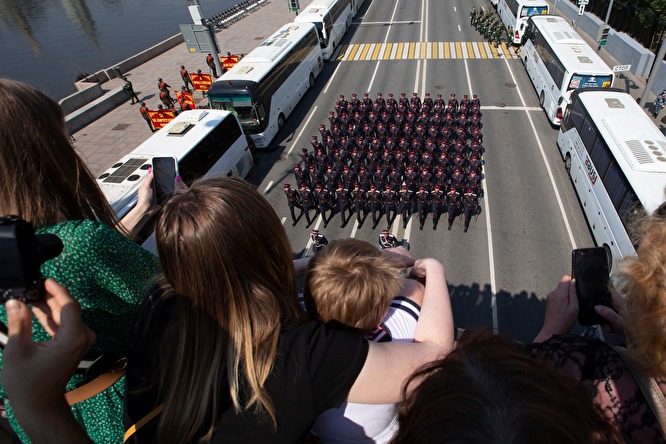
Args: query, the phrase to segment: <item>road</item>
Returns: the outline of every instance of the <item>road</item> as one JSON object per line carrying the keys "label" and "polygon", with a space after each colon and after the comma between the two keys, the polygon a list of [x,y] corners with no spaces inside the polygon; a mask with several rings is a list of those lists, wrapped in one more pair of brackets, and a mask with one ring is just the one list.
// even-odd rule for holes
{"label": "road", "polygon": [[[446,1],[383,0],[365,3],[353,23],[334,60],[326,64],[314,87],[306,95],[273,142],[271,150],[260,154],[260,161],[249,178],[269,200],[283,220],[296,258],[309,253],[309,231],[304,218],[293,228],[281,184],[288,182],[294,184],[292,170],[301,149],[309,146],[310,136],[315,134],[339,95],[389,93],[426,93],[448,95],[477,94],[481,101],[485,152],[483,210],[465,234],[460,218],[448,232],[444,221],[435,232],[428,222],[422,231],[411,221],[404,231],[401,223],[394,223],[392,231],[399,238],[410,240],[414,257],[435,257],[445,265],[452,299],[456,326],[462,328],[488,326],[508,334],[516,340],[529,341],[537,334],[543,320],[545,295],[555,287],[562,275],[570,273],[572,248],[594,245],[577,197],[563,166],[556,144],[557,131],[550,126],[520,60],[490,51],[479,34],[469,25],[469,13],[472,6],[489,8],[489,2],[456,0]],[[337,215],[324,231],[320,217],[310,228],[318,227],[329,239],[355,237],[375,244],[384,222],[373,231],[369,222],[359,229],[352,222],[342,229]],[[397,60],[378,59],[388,45],[430,42],[422,52],[423,58],[391,50]],[[371,44],[363,55],[362,44]]]}

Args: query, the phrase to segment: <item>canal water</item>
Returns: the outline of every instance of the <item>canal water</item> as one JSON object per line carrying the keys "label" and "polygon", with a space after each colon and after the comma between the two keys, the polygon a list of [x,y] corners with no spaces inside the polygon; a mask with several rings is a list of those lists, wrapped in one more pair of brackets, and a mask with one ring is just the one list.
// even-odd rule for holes
{"label": "canal water", "polygon": [[[79,73],[92,73],[100,69],[109,67],[179,32],[178,24],[192,24],[187,0],[0,0],[0,76],[24,81],[43,91],[56,101],[75,92],[74,82]],[[236,4],[238,0],[199,0],[205,18],[219,13]]]}

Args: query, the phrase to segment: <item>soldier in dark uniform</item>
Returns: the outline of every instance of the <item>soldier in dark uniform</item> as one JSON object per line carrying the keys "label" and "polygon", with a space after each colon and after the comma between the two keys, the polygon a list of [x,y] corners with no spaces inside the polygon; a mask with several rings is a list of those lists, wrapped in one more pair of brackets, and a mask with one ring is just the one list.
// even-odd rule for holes
{"label": "soldier in dark uniform", "polygon": [[307,186],[305,183],[301,183],[299,193],[303,212],[305,215],[307,223],[308,228],[312,223],[309,212],[314,209],[315,211],[315,217],[316,215],[316,204],[315,197],[312,191]]}
{"label": "soldier in dark uniform", "polygon": [[475,152],[473,155],[472,153],[468,162],[468,165],[470,169],[474,169],[478,172],[482,172],[482,166],[484,163],[484,161],[478,157],[478,156]]}
{"label": "soldier in dark uniform", "polygon": [[[339,124],[339,120],[337,116],[336,118],[335,112],[331,111],[330,111],[328,115],[328,119],[331,127],[336,124]],[[322,140],[325,140],[324,136],[322,134]],[[321,127],[320,125],[320,129],[321,131]]]}
{"label": "soldier in dark uniform", "polygon": [[410,107],[409,99],[406,97],[406,93],[402,92],[404,93],[401,93],[399,101],[399,105],[401,105],[406,109]]}
{"label": "soldier in dark uniform", "polygon": [[414,192],[409,189],[408,185],[403,184],[398,194],[398,207],[397,211],[401,214],[403,222],[403,228],[406,228],[408,220],[411,215],[413,209],[414,203]]}
{"label": "soldier in dark uniform", "polygon": [[450,178],[450,186],[456,189],[460,193],[464,189],[464,185],[466,180],[466,176],[462,172],[460,168],[455,168],[453,173]]}
{"label": "soldier in dark uniform", "polygon": [[301,169],[301,165],[297,163],[297,164],[294,165],[294,176],[297,184],[301,184],[304,183],[310,185],[311,185],[311,179],[307,171]]}
{"label": "soldier in dark uniform", "polygon": [[432,111],[434,107],[434,102],[429,93],[426,92],[423,101],[422,110],[427,108],[428,113]]}
{"label": "soldier in dark uniform", "polygon": [[452,230],[451,229],[453,222],[458,215],[460,210],[460,198],[461,196],[454,186],[451,186],[449,191],[446,196],[446,200],[448,216],[448,230]]}
{"label": "soldier in dark uniform", "polygon": [[[348,188],[344,187],[342,182],[339,182],[335,190],[335,201],[336,199],[337,210],[341,217],[342,223],[341,228],[344,228],[350,219],[353,213],[351,206],[352,197],[351,193]],[[347,219],[347,211],[349,211],[349,216]]]}
{"label": "soldier in dark uniform", "polygon": [[324,186],[329,192],[333,192],[337,184],[339,175],[333,168],[333,164],[328,164],[325,171],[322,175]]}
{"label": "soldier in dark uniform", "polygon": [[452,93],[448,102],[447,106],[452,108],[454,112],[457,112],[458,111],[459,103],[457,99],[456,100],[456,95]]}
{"label": "soldier in dark uniform", "polygon": [[357,94],[354,93],[351,95],[350,104],[354,113],[358,110],[360,105],[361,101],[358,99]]}
{"label": "soldier in dark uniform", "polygon": [[472,189],[475,194],[480,197],[484,196],[483,195],[483,190],[481,184],[482,176],[478,174],[476,169],[472,168],[469,173],[466,177],[465,188],[468,189]]}
{"label": "soldier in dark uniform", "polygon": [[[314,192],[316,198],[319,212],[321,214],[325,228],[327,227],[327,223],[331,219],[326,217],[326,211],[333,210],[333,199],[329,191],[320,184],[316,185],[315,194]],[[332,211],[330,216],[332,219]]]}
{"label": "soldier in dark uniform", "polygon": [[445,108],[445,105],[444,100],[442,96],[442,94],[437,94],[437,98],[435,99],[434,104],[435,106],[439,105],[440,110],[441,109]]}
{"label": "soldier in dark uniform", "polygon": [[436,230],[437,225],[441,214],[445,208],[445,193],[441,189],[440,184],[435,184],[433,190],[430,194],[431,200],[431,207],[433,226],[433,230]]}
{"label": "soldier in dark uniform", "polygon": [[352,192],[352,196],[354,208],[354,211],[356,214],[358,226],[360,228],[364,221],[367,214],[367,196],[365,192],[360,188],[360,184],[356,183]]}
{"label": "soldier in dark uniform", "polygon": [[318,229],[313,229],[311,233],[311,239],[314,252],[317,253],[328,244],[328,241],[324,235],[319,233]]}
{"label": "soldier in dark uniform", "polygon": [[432,182],[432,175],[429,170],[428,167],[424,166],[420,175],[419,176],[419,182],[420,186],[424,186],[427,191],[431,191],[433,183]]}
{"label": "soldier in dark uniform", "polygon": [[406,171],[404,175],[404,181],[410,190],[415,191],[418,184],[419,175],[415,170],[413,165],[409,164]]}
{"label": "soldier in dark uniform", "polygon": [[[292,226],[296,225],[298,219],[302,216],[303,212],[303,208],[301,204],[300,197],[299,193],[295,190],[290,188],[290,184],[286,183],[284,186],[284,191],[286,195],[293,223],[292,222]],[[297,208],[301,210],[301,212],[297,218],[295,214],[294,208]]]}
{"label": "soldier in dark uniform", "polygon": [[386,106],[389,107],[389,106],[395,110],[398,106],[398,102],[395,99],[393,93],[389,93],[388,95],[388,99],[386,101]]}
{"label": "soldier in dark uniform", "polygon": [[415,114],[421,113],[420,112],[422,106],[422,102],[417,92],[414,92],[412,97],[410,100],[410,107]]}
{"label": "soldier in dark uniform", "polygon": [[380,247],[382,250],[390,248],[394,248],[402,245],[401,244],[394,235],[390,233],[388,229],[384,229],[380,235],[378,240]]}
{"label": "soldier in dark uniform", "polygon": [[464,227],[465,234],[468,230],[472,215],[473,216],[478,214],[479,203],[478,196],[471,187],[463,196]]}
{"label": "soldier in dark uniform", "polygon": [[395,167],[391,167],[391,170],[388,175],[387,179],[387,183],[394,191],[398,191],[402,183],[402,174],[399,170],[398,167],[394,166]]}
{"label": "soldier in dark uniform", "polygon": [[420,185],[418,190],[415,194],[415,198],[417,207],[417,211],[419,222],[419,226],[420,230],[423,230],[423,226],[427,215],[428,210],[430,206],[430,193],[426,189],[424,185]]}
{"label": "soldier in dark uniform", "polygon": [[374,184],[370,184],[370,189],[367,194],[368,204],[370,212],[372,216],[373,224],[372,229],[375,229],[382,215],[383,208],[382,195],[380,191],[376,187]]}
{"label": "soldier in dark uniform", "polygon": [[368,171],[366,166],[361,166],[360,171],[358,177],[358,181],[362,190],[366,192],[369,190],[372,183],[372,172]]}
{"label": "soldier in dark uniform", "polygon": [[368,112],[372,109],[373,105],[373,102],[371,98],[369,98],[369,94],[368,93],[364,93],[363,96],[363,103],[366,109],[366,112]]}
{"label": "soldier in dark uniform", "polygon": [[310,186],[313,187],[317,185],[318,184],[322,184],[323,182],[321,171],[314,165],[310,165],[308,168],[308,172],[310,179]]}
{"label": "soldier in dark uniform", "polygon": [[387,222],[388,227],[390,228],[397,215],[398,198],[397,194],[390,185],[386,185],[385,189],[382,193],[382,197],[384,204],[384,212],[386,216]]}

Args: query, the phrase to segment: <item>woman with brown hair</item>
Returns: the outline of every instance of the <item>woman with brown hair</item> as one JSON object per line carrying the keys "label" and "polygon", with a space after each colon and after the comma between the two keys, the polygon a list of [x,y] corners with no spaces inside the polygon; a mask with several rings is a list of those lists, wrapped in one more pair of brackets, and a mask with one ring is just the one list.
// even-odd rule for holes
{"label": "woman with brown hair", "polygon": [[[666,204],[662,204],[652,216],[645,219],[641,227],[640,242],[636,257],[628,257],[619,263],[616,290],[612,292],[615,310],[604,306],[596,306],[595,311],[608,321],[608,329],[625,336],[627,360],[620,355],[621,350],[599,340],[567,334],[575,324],[578,314],[578,306],[575,283],[569,276],[565,276],[556,290],[548,295],[544,326],[530,348],[535,357],[553,363],[562,373],[589,386],[593,403],[601,409],[607,421],[619,430],[629,443],[666,442],[665,413],[659,414],[660,404],[649,401],[652,395],[666,395],[666,219],[665,215]],[[638,379],[651,378],[656,382],[654,392],[643,391]]]}
{"label": "woman with brown hair", "polygon": [[[589,400],[583,386],[567,378],[548,366],[529,357],[522,349],[488,330],[464,332],[455,350],[445,358],[428,364],[411,376],[405,387],[405,398],[399,414],[399,429],[392,444],[436,444],[455,443],[478,444],[492,443],[523,444],[541,443],[548,444],[619,444],[624,441],[613,428],[607,424]],[[417,386],[410,395],[413,386]]]}
{"label": "woman with brown hair", "polygon": [[[62,111],[58,104],[42,93],[25,84],[7,79],[0,80],[0,215],[15,214],[32,223],[38,234],[48,233],[56,235],[63,241],[64,249],[59,256],[44,263],[41,269],[43,276],[53,278],[68,288],[82,306],[84,320],[97,334],[97,341],[93,349],[94,354],[121,357],[127,354],[139,305],[147,294],[147,282],[160,270],[156,258],[127,237],[135,233],[155,205],[149,179],[142,184],[137,205],[119,226],[112,210],[88,169],[72,147]],[[122,437],[122,419],[119,414],[122,404],[124,377],[107,387],[95,386],[102,392],[89,398],[76,395],[71,398],[81,400],[72,406],[73,414],[96,442],[117,443]],[[87,385],[92,378],[76,373],[66,386],[68,391]],[[45,340],[50,336],[35,322],[34,340]],[[24,442],[26,438],[12,419],[12,426]],[[6,311],[0,307],[0,320],[6,323]]]}
{"label": "woman with brown hair", "polygon": [[130,356],[127,376],[126,421],[131,442],[302,442],[319,413],[344,402],[383,403],[399,402],[401,385],[415,368],[450,351],[453,347],[453,329],[450,305],[443,267],[438,263],[423,269],[416,267],[413,274],[439,283],[426,289],[414,343],[370,343],[352,332],[331,329],[315,321],[310,321],[299,305],[295,289],[295,275],[290,245],[277,215],[262,195],[240,179],[221,178],[197,181],[189,191],[178,193],[163,208],[155,228],[158,251],[164,272],[163,294],[151,296],[140,312],[134,349]]}

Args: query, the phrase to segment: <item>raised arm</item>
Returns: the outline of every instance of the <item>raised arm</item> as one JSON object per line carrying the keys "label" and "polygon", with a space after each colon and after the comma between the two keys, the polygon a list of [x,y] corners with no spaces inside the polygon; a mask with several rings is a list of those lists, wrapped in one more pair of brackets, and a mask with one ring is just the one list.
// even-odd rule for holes
{"label": "raised arm", "polygon": [[417,260],[412,270],[412,275],[425,279],[425,288],[422,306],[414,343],[371,343],[366,361],[349,394],[348,401],[358,403],[391,403],[400,401],[401,389],[404,382],[416,369],[428,362],[446,355],[453,349],[454,343],[453,319],[444,268],[441,263],[434,259]]}

